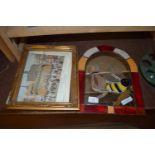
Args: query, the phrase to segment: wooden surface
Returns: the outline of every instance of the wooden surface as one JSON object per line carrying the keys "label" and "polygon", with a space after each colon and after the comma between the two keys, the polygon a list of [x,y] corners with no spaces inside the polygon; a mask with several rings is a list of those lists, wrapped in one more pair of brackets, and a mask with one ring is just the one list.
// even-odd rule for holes
{"label": "wooden surface", "polygon": [[5,55],[6,55],[8,59],[12,62],[14,61],[14,59],[15,57],[18,62],[20,59],[20,55],[17,48],[16,47],[6,35],[4,32],[0,31],[0,48]]}
{"label": "wooden surface", "polygon": [[33,114],[27,113],[7,113],[1,112],[0,115],[0,128],[88,128],[86,129],[92,128],[96,129],[101,128],[114,128],[112,129],[119,128],[128,128],[129,126],[132,128],[155,128],[155,122],[154,124],[155,116],[155,111],[147,111],[145,116],[135,116],[133,115],[129,116],[119,115],[91,114],[44,114],[46,113],[35,114],[35,111]]}
{"label": "wooden surface", "polygon": [[10,62],[13,62],[15,59],[14,55],[12,53],[7,45],[1,36],[0,34],[0,50],[3,52]]}
{"label": "wooden surface", "polygon": [[69,34],[84,33],[88,33],[105,32],[126,32],[143,31],[155,31],[155,26],[119,26],[41,26],[43,27],[39,26],[30,27],[22,26],[17,27],[13,26],[15,27],[7,27],[3,28],[3,30],[9,38],[20,37],[34,36],[43,35],[63,34]]}

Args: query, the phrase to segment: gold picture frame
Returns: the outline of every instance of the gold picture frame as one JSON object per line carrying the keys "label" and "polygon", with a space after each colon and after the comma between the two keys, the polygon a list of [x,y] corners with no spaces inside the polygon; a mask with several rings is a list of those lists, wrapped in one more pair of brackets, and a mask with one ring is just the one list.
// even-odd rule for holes
{"label": "gold picture frame", "polygon": [[[79,92],[78,75],[77,60],[78,60],[76,48],[75,46],[61,46],[39,45],[26,45],[22,54],[21,59],[17,71],[14,83],[11,90],[6,103],[8,109],[34,110],[79,110]],[[57,79],[52,79],[54,77]]]}

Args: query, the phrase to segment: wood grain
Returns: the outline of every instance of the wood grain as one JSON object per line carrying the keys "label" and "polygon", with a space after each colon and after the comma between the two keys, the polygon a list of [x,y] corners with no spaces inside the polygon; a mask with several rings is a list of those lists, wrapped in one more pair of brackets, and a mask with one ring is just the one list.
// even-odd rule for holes
{"label": "wood grain", "polygon": [[155,31],[155,26],[38,26],[34,27],[18,26],[20,27],[15,26],[13,27],[8,27],[4,30],[7,36],[11,38],[20,37],[37,36],[42,35],[46,35],[63,34],[70,34],[87,33],[91,33],[108,32],[141,32],[148,31],[150,32]]}
{"label": "wood grain", "polygon": [[15,58],[12,53],[8,47],[5,43],[1,36],[0,37],[0,50],[3,52],[10,62],[12,62],[16,59]]}
{"label": "wood grain", "polygon": [[20,59],[20,54],[18,52],[17,48],[15,46],[10,40],[4,33],[5,32],[0,32],[0,48],[2,51],[11,62],[15,61],[14,60],[15,57],[18,62]]}

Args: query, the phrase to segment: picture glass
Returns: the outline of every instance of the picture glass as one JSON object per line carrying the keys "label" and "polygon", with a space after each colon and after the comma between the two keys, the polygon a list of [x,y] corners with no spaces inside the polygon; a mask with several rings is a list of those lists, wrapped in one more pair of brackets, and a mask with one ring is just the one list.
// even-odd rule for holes
{"label": "picture glass", "polygon": [[62,52],[51,50],[53,51],[30,51],[28,54],[24,70],[22,76],[21,83],[19,89],[19,91],[17,97],[17,102],[46,102],[50,103],[61,102],[67,103],[70,99],[70,88],[71,82],[72,60],[72,52]]}

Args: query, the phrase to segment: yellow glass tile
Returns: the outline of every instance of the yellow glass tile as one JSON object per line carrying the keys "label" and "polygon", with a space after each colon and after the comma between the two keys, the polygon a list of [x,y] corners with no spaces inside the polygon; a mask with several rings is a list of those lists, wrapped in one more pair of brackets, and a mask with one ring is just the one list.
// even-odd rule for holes
{"label": "yellow glass tile", "polygon": [[114,107],[112,106],[108,106],[108,113],[113,114],[114,112]]}
{"label": "yellow glass tile", "polygon": [[130,59],[127,59],[127,61],[130,67],[131,72],[138,72],[137,64],[136,64],[132,58],[128,58]]}
{"label": "yellow glass tile", "polygon": [[86,63],[88,58],[84,57],[81,57],[79,62],[78,69],[79,67],[79,71],[84,71],[85,69]]}

